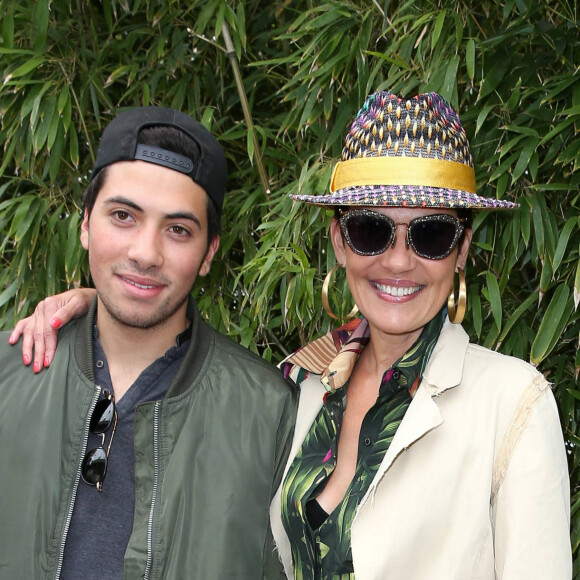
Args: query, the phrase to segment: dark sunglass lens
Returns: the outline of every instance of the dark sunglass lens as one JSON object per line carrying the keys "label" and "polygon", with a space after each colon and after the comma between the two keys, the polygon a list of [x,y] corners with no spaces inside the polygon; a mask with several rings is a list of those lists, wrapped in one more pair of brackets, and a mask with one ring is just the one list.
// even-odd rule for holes
{"label": "dark sunglass lens", "polygon": [[433,220],[427,220],[413,223],[410,233],[410,237],[413,245],[417,253],[422,256],[435,259],[444,257],[452,248],[456,233],[456,225],[452,222]]}
{"label": "dark sunglass lens", "polygon": [[392,225],[377,213],[377,217],[367,214],[362,215],[352,215],[348,217],[347,224],[347,229],[353,249],[362,254],[378,254],[384,252],[390,241],[392,234]]}
{"label": "dark sunglass lens", "polygon": [[115,406],[113,401],[109,399],[101,399],[96,405],[91,418],[90,425],[90,431],[96,434],[100,434],[106,431],[112,422],[114,416]]}
{"label": "dark sunglass lens", "polygon": [[81,472],[83,478],[85,482],[91,485],[95,485],[100,482],[103,481],[107,470],[107,457],[103,448],[96,448],[89,452],[88,452],[83,461]]}

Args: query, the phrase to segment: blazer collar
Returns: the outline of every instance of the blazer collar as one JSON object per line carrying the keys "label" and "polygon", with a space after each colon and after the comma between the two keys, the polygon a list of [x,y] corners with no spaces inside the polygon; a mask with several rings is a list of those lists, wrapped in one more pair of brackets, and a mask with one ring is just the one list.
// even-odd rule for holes
{"label": "blazer collar", "polygon": [[451,323],[447,317],[443,326],[438,340],[431,354],[423,375],[423,387],[429,395],[436,396],[448,389],[455,387],[460,384],[467,350],[469,343],[469,337],[461,325]]}

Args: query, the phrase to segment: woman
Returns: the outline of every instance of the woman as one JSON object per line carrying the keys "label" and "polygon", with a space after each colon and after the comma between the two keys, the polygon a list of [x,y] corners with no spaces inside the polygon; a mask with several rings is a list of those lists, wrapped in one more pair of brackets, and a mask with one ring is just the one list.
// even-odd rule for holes
{"label": "woman", "polygon": [[[464,271],[471,239],[471,211],[513,209],[515,203],[478,197],[468,140],[457,115],[439,94],[431,93],[404,100],[386,91],[369,96],[355,119],[331,181],[331,194],[322,196],[295,195],[296,200],[336,209],[330,232],[338,263],[345,268],[348,284],[362,317],[303,347],[284,362],[283,369],[302,388],[294,442],[285,478],[271,506],[272,527],[288,577],[311,579],[522,579],[571,579],[569,531],[569,487],[565,451],[554,399],[545,378],[528,364],[471,344],[460,324],[465,308]],[[53,299],[46,318],[56,327],[71,315],[66,308],[49,317],[63,302]],[[459,274],[461,290],[458,304],[451,298],[455,271]],[[21,322],[12,338],[16,340],[25,327],[30,361],[31,329]],[[45,325],[41,306],[36,327]],[[77,315],[82,308],[74,306],[69,310]]]}
{"label": "woman", "polygon": [[331,178],[331,194],[322,196],[295,195],[293,199],[336,209],[330,232],[337,262],[345,268],[350,291],[363,317],[306,346],[287,359],[282,368],[301,386],[301,398],[293,449],[285,478],[271,508],[274,533],[288,576],[312,579],[491,579],[570,578],[569,487],[564,446],[554,399],[543,376],[524,362],[472,345],[461,326],[459,309],[451,300],[452,321],[447,316],[447,296],[452,292],[454,272],[462,279],[471,239],[470,214],[473,210],[514,208],[514,203],[477,197],[469,145],[458,117],[441,96],[432,93],[405,100],[385,91],[368,97],[351,127],[342,156]]}

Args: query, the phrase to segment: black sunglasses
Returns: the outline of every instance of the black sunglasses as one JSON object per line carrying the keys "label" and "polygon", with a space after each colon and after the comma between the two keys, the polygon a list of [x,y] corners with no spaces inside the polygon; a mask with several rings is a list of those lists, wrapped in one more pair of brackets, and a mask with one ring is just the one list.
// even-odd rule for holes
{"label": "black sunglasses", "polygon": [[401,225],[407,225],[406,247],[411,247],[418,256],[433,260],[438,260],[446,257],[453,251],[465,228],[463,224],[466,220],[457,218],[448,214],[435,214],[418,217],[413,219],[408,223],[397,223],[386,215],[366,209],[355,209],[341,212],[339,220],[343,234],[350,248],[356,253],[363,256],[372,256],[381,254],[390,246],[394,246],[396,237],[396,226]]}
{"label": "black sunglasses", "polygon": [[[106,475],[109,454],[117,423],[117,413],[113,394],[106,390],[102,393],[105,398],[98,401],[94,409],[89,426],[89,431],[94,434],[101,435],[102,439],[100,446],[87,452],[83,461],[81,469],[81,474],[85,482],[90,485],[95,485],[98,491],[102,493],[102,485]],[[106,452],[104,448],[105,434],[111,425],[113,426],[109,443]]]}

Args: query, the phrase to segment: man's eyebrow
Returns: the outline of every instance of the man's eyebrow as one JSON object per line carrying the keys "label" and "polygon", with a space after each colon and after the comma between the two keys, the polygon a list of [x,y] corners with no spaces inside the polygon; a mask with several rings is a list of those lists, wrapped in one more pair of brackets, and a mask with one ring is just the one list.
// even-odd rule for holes
{"label": "man's eyebrow", "polygon": [[[141,212],[145,211],[140,206],[133,201],[122,196],[115,196],[105,200],[104,203],[111,205],[112,204],[120,204],[125,205],[137,211]],[[201,228],[201,223],[199,218],[190,212],[176,212],[164,215],[164,219],[177,219],[193,221],[197,226]]]}
{"label": "man's eyebrow", "polygon": [[188,212],[177,212],[173,213],[164,215],[165,219],[179,219],[190,220],[194,222],[201,228],[201,223],[198,217],[193,214],[194,213]]}
{"label": "man's eyebrow", "polygon": [[114,196],[104,200],[104,203],[109,205],[114,204],[120,204],[125,205],[137,211],[143,212],[143,209],[137,204],[133,201],[127,198],[120,196]]}

